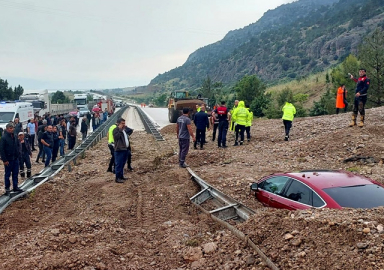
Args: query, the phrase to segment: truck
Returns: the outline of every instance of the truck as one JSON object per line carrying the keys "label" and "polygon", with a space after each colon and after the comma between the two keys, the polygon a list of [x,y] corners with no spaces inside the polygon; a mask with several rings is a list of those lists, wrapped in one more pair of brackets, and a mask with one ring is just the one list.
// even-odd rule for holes
{"label": "truck", "polygon": [[19,118],[19,122],[23,124],[23,131],[26,127],[29,119],[33,118],[34,116],[34,109],[32,103],[26,102],[19,102],[1,101],[0,104],[0,129],[5,130],[6,125],[10,122],[12,121],[13,122],[15,118]]}
{"label": "truck", "polygon": [[34,113],[36,113],[40,116],[42,116],[47,113],[52,114],[50,115],[65,114],[75,110],[76,108],[74,103],[56,104],[52,104],[50,100],[49,95],[47,90],[44,90],[40,92],[33,92],[25,94],[19,97],[20,101],[28,102],[32,104]]}
{"label": "truck", "polygon": [[168,114],[169,122],[172,123],[176,123],[178,117],[182,115],[182,112],[184,108],[188,108],[189,110],[189,117],[192,118],[197,111],[196,106],[197,105],[203,105],[201,104],[207,105],[209,99],[205,98],[201,98],[200,95],[198,97],[194,98],[189,96],[189,92],[187,91],[182,90],[178,90],[173,92],[172,92],[169,98],[168,99]]}
{"label": "truck", "polygon": [[79,109],[84,108],[88,108],[87,99],[87,94],[75,94],[74,97],[74,101],[76,105],[76,108]]}

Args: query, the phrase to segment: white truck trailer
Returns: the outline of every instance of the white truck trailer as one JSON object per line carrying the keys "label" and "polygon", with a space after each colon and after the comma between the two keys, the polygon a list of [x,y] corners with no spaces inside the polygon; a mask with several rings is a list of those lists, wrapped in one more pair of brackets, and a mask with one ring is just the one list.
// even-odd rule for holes
{"label": "white truck trailer", "polygon": [[56,104],[52,104],[50,100],[49,95],[47,90],[43,90],[45,91],[29,93],[23,95],[18,98],[22,101],[28,102],[32,103],[35,114],[37,111],[39,116],[43,116],[44,114],[48,113],[52,115],[62,114],[66,114],[72,111],[76,110],[76,106],[74,103]]}

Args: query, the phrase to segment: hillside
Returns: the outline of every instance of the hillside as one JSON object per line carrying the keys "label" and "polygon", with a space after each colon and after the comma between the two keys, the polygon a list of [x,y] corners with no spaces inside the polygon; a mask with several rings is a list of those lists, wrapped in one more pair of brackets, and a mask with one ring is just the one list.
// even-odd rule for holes
{"label": "hillside", "polygon": [[199,49],[191,54],[182,66],[159,75],[151,81],[148,87],[152,90],[193,89],[201,86],[201,82],[209,75],[212,81],[220,81],[227,85],[231,85],[245,75],[251,75],[255,74],[271,85],[287,80],[298,78],[322,71],[341,62],[349,53],[356,53],[361,40],[379,26],[384,26],[384,2],[379,0],[360,1],[354,0],[330,0],[324,1],[302,0],[283,5],[273,10],[269,10],[256,22],[238,30],[230,31],[222,40]]}

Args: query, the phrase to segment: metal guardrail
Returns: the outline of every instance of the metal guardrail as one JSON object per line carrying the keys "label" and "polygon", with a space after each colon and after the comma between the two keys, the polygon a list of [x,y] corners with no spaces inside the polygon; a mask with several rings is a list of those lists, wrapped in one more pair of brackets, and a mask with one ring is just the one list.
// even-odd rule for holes
{"label": "metal guardrail", "polygon": [[144,125],[146,132],[153,135],[157,141],[163,141],[165,140],[155,125],[148,116],[140,107],[136,106],[134,106],[138,112],[141,119]]}
{"label": "metal guardrail", "polygon": [[129,106],[125,106],[115,113],[106,121],[99,127],[88,136],[84,141],[73,150],[67,154],[63,157],[46,167],[38,173],[27,179],[24,182],[21,186],[19,187],[25,191],[21,193],[15,193],[11,192],[10,196],[5,195],[0,196],[0,213],[2,213],[6,207],[16,200],[26,195],[33,190],[47,181],[54,176],[59,172],[67,165],[69,171],[71,171],[71,161],[76,166],[76,160],[79,156],[83,156],[86,150],[95,146],[108,132],[109,127],[116,123],[117,119],[121,116],[128,107]]}
{"label": "metal guardrail", "polygon": [[[187,168],[188,172],[191,174],[191,178],[200,186],[201,190],[189,200],[204,213],[210,216],[215,221],[229,230],[237,237],[246,243],[257,252],[260,257],[271,270],[279,270],[277,266],[273,263],[269,257],[265,255],[263,251],[246,235],[233,226],[228,223],[229,219],[237,223],[247,220],[252,215],[256,213],[253,210],[238,202],[207,183],[202,179],[191,169]],[[203,207],[206,202],[207,206]],[[209,209],[204,209],[208,207]]]}

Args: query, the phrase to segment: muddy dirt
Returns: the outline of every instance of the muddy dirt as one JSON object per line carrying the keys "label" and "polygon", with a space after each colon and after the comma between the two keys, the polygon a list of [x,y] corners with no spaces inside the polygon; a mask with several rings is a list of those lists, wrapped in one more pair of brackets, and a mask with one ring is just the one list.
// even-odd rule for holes
{"label": "muddy dirt", "polygon": [[[54,179],[39,187],[25,199],[15,202],[0,215],[0,269],[236,269],[268,269],[265,264],[252,249],[196,209],[188,199],[200,190],[191,180],[186,170],[177,166],[177,142],[174,124],[161,129],[166,142],[155,142],[151,136],[142,131],[135,131],[132,137],[134,171],[124,174],[129,179],[123,184],[114,183],[114,174],[106,172],[109,156],[106,139],[90,150],[71,172],[63,170]],[[233,135],[229,134],[228,149],[218,149],[208,133],[208,143],[203,150],[194,150],[192,146],[186,161],[196,173],[208,182],[256,211],[255,217],[236,227],[251,238],[272,260],[281,269],[383,269],[384,225],[384,208],[368,210],[349,209],[339,210],[323,209],[319,210],[293,211],[271,209],[261,206],[249,191],[249,185],[254,181],[273,172],[294,171],[305,169],[342,169],[359,173],[384,183],[383,172],[384,145],[382,141],[384,108],[367,110],[366,128],[348,128],[349,114],[309,118],[295,119],[290,142],[284,142],[282,120],[254,120],[251,143],[233,148]],[[358,160],[358,156],[370,157]]]}

